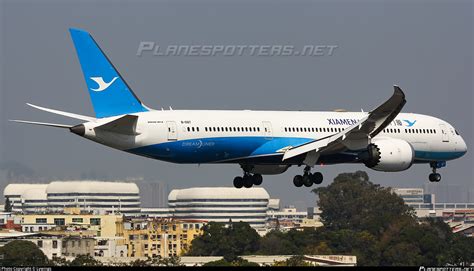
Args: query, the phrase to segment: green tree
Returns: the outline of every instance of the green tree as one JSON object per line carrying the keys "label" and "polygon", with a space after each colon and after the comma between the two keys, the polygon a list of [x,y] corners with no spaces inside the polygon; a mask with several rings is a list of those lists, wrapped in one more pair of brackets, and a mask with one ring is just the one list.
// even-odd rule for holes
{"label": "green tree", "polygon": [[184,266],[181,262],[181,258],[177,256],[170,256],[172,257],[163,258],[159,257],[157,263],[156,261],[157,266],[175,267],[180,266]]}
{"label": "green tree", "polygon": [[267,255],[290,255],[299,250],[295,243],[293,243],[288,233],[284,233],[277,230],[275,230],[266,234],[260,241],[260,249],[258,254]]}
{"label": "green tree", "polygon": [[308,255],[329,255],[333,254],[333,252],[325,240],[320,242],[312,245],[308,245],[305,249],[305,254]]}
{"label": "green tree", "polygon": [[12,210],[12,205],[10,200],[8,196],[7,196],[5,200],[5,204],[4,209],[5,212],[11,212]]}
{"label": "green tree", "polygon": [[250,227],[249,223],[240,222],[222,223],[211,222],[203,227],[203,234],[193,240],[190,249],[187,254],[191,256],[219,256],[234,257],[238,255],[244,255],[254,253],[258,250],[259,241],[260,237],[256,231]]}
{"label": "green tree", "polygon": [[33,242],[21,240],[16,240],[11,242],[10,242],[0,248],[0,255],[4,256],[0,261],[0,266],[45,266],[49,265],[49,261],[42,251]]}
{"label": "green tree", "polygon": [[233,266],[242,266],[253,267],[251,266],[257,267],[260,265],[258,264],[253,262],[249,262],[249,261],[244,259],[240,257],[236,257],[234,260],[230,261],[229,261],[224,258],[223,258],[219,260],[210,262],[203,264],[203,266],[218,266],[222,267]]}
{"label": "green tree", "polygon": [[67,258],[61,257],[53,257],[52,261],[51,259],[50,261],[50,265],[55,266],[69,266],[71,262],[66,259]]}
{"label": "green tree", "polygon": [[474,261],[474,238],[456,234],[451,243],[450,249],[447,253],[446,259],[448,263],[455,265],[470,266]]}
{"label": "green tree", "polygon": [[384,188],[370,182],[367,173],[360,171],[353,173],[347,173],[339,174],[329,186],[316,188],[312,191],[317,194],[319,198],[318,205],[322,210],[321,217],[323,223],[326,228],[331,230],[350,229],[357,231],[367,231],[378,237],[387,229],[392,222],[402,218],[411,219],[414,223],[415,217],[413,209],[404,204],[403,199],[391,192],[391,188]]}
{"label": "green tree", "polygon": [[277,261],[272,265],[275,266],[290,266],[294,267],[301,266],[312,266],[306,260],[305,262],[304,256],[298,255],[294,256],[293,256],[284,261]]}
{"label": "green tree", "polygon": [[102,262],[101,262],[90,255],[78,255],[71,261],[70,266],[101,266],[103,265]]}
{"label": "green tree", "polygon": [[149,256],[146,260],[138,259],[135,260],[130,262],[128,265],[128,266],[135,267],[144,267],[151,266],[152,264],[152,260]]}
{"label": "green tree", "polygon": [[222,267],[233,266],[231,262],[229,262],[222,258],[222,259],[214,261],[208,262],[202,265],[203,266],[217,266]]}

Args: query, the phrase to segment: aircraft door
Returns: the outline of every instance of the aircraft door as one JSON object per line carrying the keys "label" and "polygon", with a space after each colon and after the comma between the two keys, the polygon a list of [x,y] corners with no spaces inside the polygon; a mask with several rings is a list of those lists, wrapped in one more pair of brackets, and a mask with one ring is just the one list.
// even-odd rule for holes
{"label": "aircraft door", "polygon": [[440,126],[442,137],[442,141],[445,142],[449,142],[449,137],[448,130],[445,124],[441,124],[438,126]]}
{"label": "aircraft door", "polygon": [[168,141],[176,141],[177,139],[177,129],[176,122],[172,121],[167,121],[166,124],[167,124],[168,136]]}
{"label": "aircraft door", "polygon": [[263,131],[265,138],[269,140],[273,138],[273,135],[271,122],[267,121],[263,121]]}

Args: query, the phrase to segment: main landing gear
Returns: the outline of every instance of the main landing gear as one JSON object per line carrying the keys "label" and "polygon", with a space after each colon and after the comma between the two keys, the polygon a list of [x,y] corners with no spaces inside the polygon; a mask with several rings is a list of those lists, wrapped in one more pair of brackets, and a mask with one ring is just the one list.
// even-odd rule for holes
{"label": "main landing gear", "polygon": [[314,184],[321,184],[323,180],[323,176],[322,173],[318,172],[312,173],[310,172],[311,168],[307,165],[304,170],[304,174],[302,175],[297,175],[293,178],[293,182],[296,187],[300,187],[304,185],[305,187],[309,187],[313,185]]}
{"label": "main landing gear", "polygon": [[250,188],[254,185],[261,185],[263,181],[263,178],[261,174],[254,174],[252,175],[251,173],[245,172],[243,177],[238,176],[234,178],[233,183],[234,187],[236,188],[240,188],[244,187],[246,188]]}
{"label": "main landing gear", "polygon": [[429,174],[429,181],[432,182],[440,182],[441,180],[441,175],[435,171],[437,171],[437,169],[447,166],[445,161],[436,161],[434,162],[430,162],[430,167],[432,168],[432,172],[433,173]]}

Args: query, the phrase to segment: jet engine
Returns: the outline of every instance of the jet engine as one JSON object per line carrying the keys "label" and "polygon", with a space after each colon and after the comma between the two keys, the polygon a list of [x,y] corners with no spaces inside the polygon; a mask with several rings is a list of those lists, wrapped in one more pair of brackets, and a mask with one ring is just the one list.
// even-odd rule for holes
{"label": "jet engine", "polygon": [[380,139],[369,144],[366,151],[360,154],[360,158],[366,166],[374,170],[380,171],[391,172],[403,171],[411,167],[414,161],[415,153],[413,147],[406,141],[398,139]]}

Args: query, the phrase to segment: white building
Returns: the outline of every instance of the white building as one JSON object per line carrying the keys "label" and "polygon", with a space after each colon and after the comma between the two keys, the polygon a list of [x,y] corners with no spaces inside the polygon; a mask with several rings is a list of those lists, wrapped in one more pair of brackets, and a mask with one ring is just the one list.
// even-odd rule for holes
{"label": "white building", "polygon": [[[4,194],[5,200],[9,200],[12,207],[12,212],[23,212],[23,205],[28,197],[27,192],[30,190],[36,190],[34,191],[43,190],[42,194],[45,194],[46,187],[49,185],[45,184],[26,184],[20,183],[22,184],[8,184],[4,190]],[[40,206],[43,204],[41,202]]]}
{"label": "white building", "polygon": [[304,219],[308,217],[308,213],[304,211],[297,211],[297,209],[293,206],[289,206],[282,209],[283,210],[274,211],[270,211],[266,214],[268,214],[268,219],[276,219],[280,221],[283,220],[288,220],[293,221],[297,223],[302,223]]}
{"label": "white building", "polygon": [[123,237],[95,237],[96,241],[96,243],[94,247],[94,257],[104,257],[108,258],[121,257],[126,257],[127,255],[127,246],[123,244],[119,246],[119,243],[123,243]]}
{"label": "white building", "polygon": [[90,212],[107,213],[122,213],[126,215],[136,215],[140,213],[140,199],[138,186],[134,183],[128,182],[77,181],[56,181],[48,184],[9,184],[4,191],[4,196],[9,199],[13,206],[12,211],[19,213],[63,212],[64,208],[79,208],[84,211]]}
{"label": "white building", "polygon": [[233,222],[243,221],[249,223],[252,227],[257,228],[264,227],[266,222],[269,199],[269,195],[265,189],[261,187],[245,189],[239,189],[227,187],[197,187],[199,188],[180,189],[172,190],[168,197],[168,203],[174,218],[200,220],[211,222],[229,222],[230,219]]}
{"label": "white building", "polygon": [[393,188],[392,191],[402,198],[406,204],[414,208],[414,209],[418,218],[429,217],[438,217],[443,218],[444,221],[449,222],[458,222],[465,221],[468,223],[473,223],[474,219],[474,203],[437,203],[434,199],[438,197],[433,194],[426,194],[424,189],[420,188]]}
{"label": "white building", "polygon": [[140,214],[141,216],[157,218],[167,218],[172,217],[170,208],[141,208],[141,212]]}

